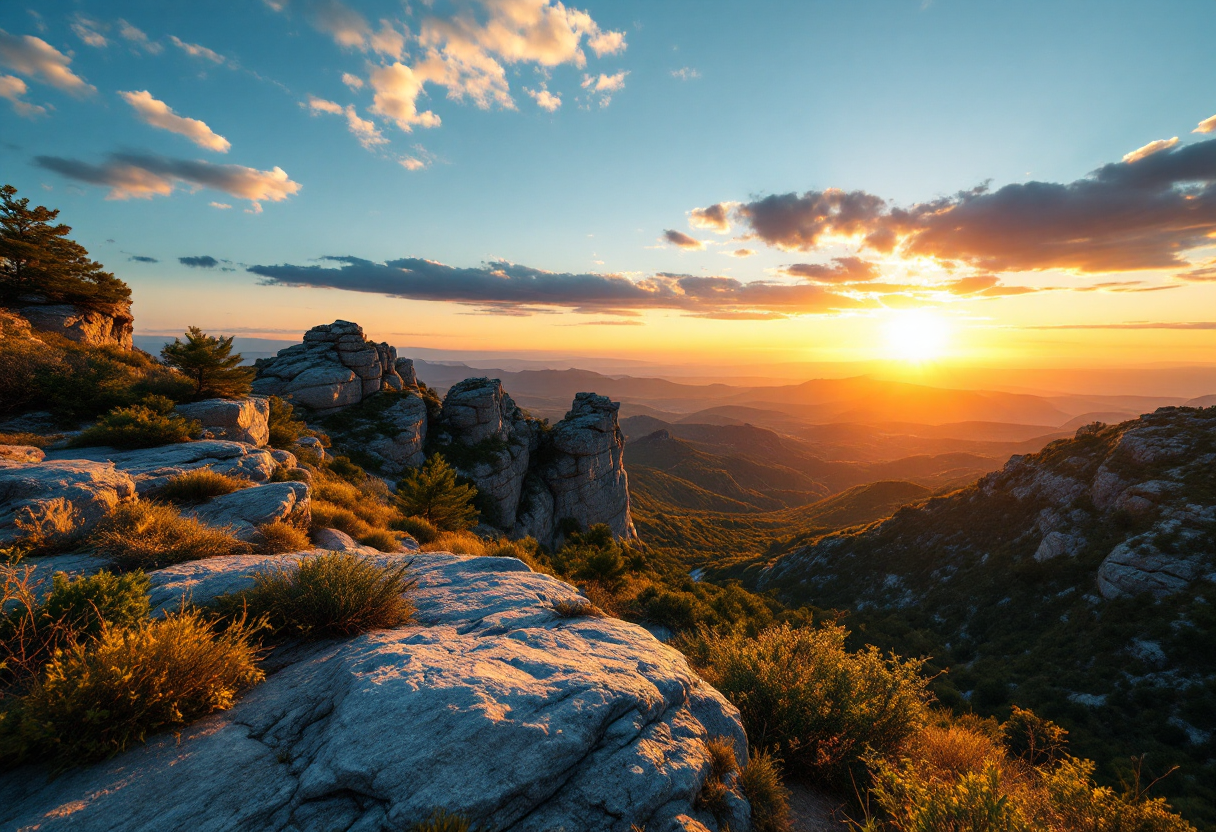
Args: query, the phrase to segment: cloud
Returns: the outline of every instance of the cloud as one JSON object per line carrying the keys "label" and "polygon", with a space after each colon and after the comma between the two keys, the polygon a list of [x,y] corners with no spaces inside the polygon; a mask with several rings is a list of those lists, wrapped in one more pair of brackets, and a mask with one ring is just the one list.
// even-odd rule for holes
{"label": "cloud", "polygon": [[409,171],[415,171],[426,168],[428,163],[416,157],[410,156],[399,158],[398,163]]}
{"label": "cloud", "polygon": [[46,107],[21,100],[28,90],[26,83],[21,79],[15,76],[5,75],[0,75],[0,98],[8,99],[17,115],[31,118],[37,116],[44,115],[47,111]]}
{"label": "cloud", "polygon": [[1195,133],[1207,133],[1216,132],[1216,115],[1214,115],[1200,122],[1196,128],[1191,132]]}
{"label": "cloud", "polygon": [[560,96],[542,87],[540,90],[533,90],[529,88],[525,88],[525,93],[534,99],[538,107],[554,113],[560,107],[562,102]]}
{"label": "cloud", "polygon": [[140,120],[147,124],[185,137],[202,148],[226,154],[231,146],[229,141],[216,133],[203,121],[178,115],[164,102],[154,98],[149,91],[140,91],[120,92],[119,94],[135,111]]}
{"label": "cloud", "polygon": [[265,171],[233,164],[224,164],[168,158],[144,153],[111,153],[102,164],[96,165],[77,160],[50,156],[37,156],[34,160],[38,166],[82,182],[108,187],[110,191],[106,198],[114,200],[168,196],[179,183],[195,188],[211,188],[251,202],[251,210],[260,214],[262,201],[278,202],[296,193],[302,187],[278,167]]}
{"label": "cloud", "polygon": [[430,128],[439,126],[441,120],[435,113],[429,110],[418,112],[417,99],[423,92],[424,79],[415,74],[414,70],[399,62],[371,70],[369,81],[374,93],[372,112],[390,119],[404,132],[412,132],[414,125]]}
{"label": "cloud", "polygon": [[171,42],[180,49],[187,53],[190,57],[199,58],[209,61],[216,64],[223,64],[227,61],[223,55],[201,45],[185,42],[174,36],[170,36]]}
{"label": "cloud", "polygon": [[896,253],[906,258],[925,257],[993,272],[1060,269],[1089,273],[1187,267],[1186,252],[1210,246],[1216,233],[1216,143],[1215,139],[1162,149],[1133,161],[1106,164],[1085,178],[1065,184],[1036,181],[1007,185],[992,192],[986,185],[905,208],[892,207],[881,197],[862,191],[825,190],[771,195],[732,207],[730,214],[750,229],[749,237],[786,251],[813,251],[834,243],[847,242],[881,253]]}
{"label": "cloud", "polygon": [[343,73],[341,79],[343,83],[353,90],[361,89],[364,85],[363,79],[349,73]]}
{"label": "cloud", "polygon": [[20,74],[32,78],[74,95],[84,95],[96,92],[95,88],[73,73],[70,68],[71,59],[41,39],[30,35],[19,37],[11,35],[0,28],[0,63]]}
{"label": "cloud", "polygon": [[315,28],[330,35],[338,45],[349,48],[366,49],[366,43],[372,32],[371,28],[366,19],[358,12],[336,0],[312,0],[306,4],[306,13]]}
{"label": "cloud", "polygon": [[106,48],[108,44],[107,38],[101,33],[102,25],[78,13],[70,26],[73,33],[85,44],[95,48]]}
{"label": "cloud", "polygon": [[601,107],[606,107],[610,103],[612,94],[625,88],[625,77],[629,74],[626,70],[611,75],[601,74],[597,76],[585,75],[581,85],[588,93],[590,97],[598,100]]}
{"label": "cloud", "polygon": [[741,248],[730,252],[725,252],[730,256],[738,258],[744,258],[752,256],[756,254],[755,250],[748,248]]}
{"label": "cloud", "polygon": [[232,208],[231,204],[214,201],[208,202],[211,207],[222,210],[227,210]]}
{"label": "cloud", "polygon": [[1122,161],[1130,164],[1141,160],[1161,151],[1170,149],[1178,144],[1179,138],[1175,136],[1167,140],[1156,140],[1122,156]]}
{"label": "cloud", "polygon": [[131,255],[128,260],[132,262],[149,263],[159,263],[158,259],[152,257],[139,255]]}
{"label": "cloud", "polygon": [[823,284],[843,284],[872,281],[881,275],[876,265],[855,256],[833,258],[832,265],[820,264],[795,264],[781,268],[781,273]]}
{"label": "cloud", "polygon": [[684,250],[701,250],[705,248],[705,243],[679,231],[669,229],[664,231],[663,236],[666,241]]}
{"label": "cloud", "polygon": [[220,261],[209,255],[203,255],[201,256],[186,256],[178,258],[179,263],[191,268],[214,268],[219,266]]}
{"label": "cloud", "polygon": [[699,315],[761,315],[766,316],[823,313],[874,306],[871,302],[840,296],[823,287],[804,283],[790,284],[759,281],[746,283],[727,277],[661,273],[635,281],[621,274],[549,272],[499,260],[474,268],[460,268],[425,259],[407,258],[379,263],[351,256],[320,258],[340,266],[252,265],[246,269],[270,285],[342,289],[424,301],[448,302],[520,315],[562,309],[588,313],[615,314],[630,310],[671,309]]}
{"label": "cloud", "polygon": [[670,71],[671,76],[684,81],[700,78],[700,72],[694,68],[686,67],[681,68]]}
{"label": "cloud", "polygon": [[702,228],[711,230],[717,233],[729,233],[730,229],[728,214],[732,204],[726,203],[717,203],[704,208],[696,208],[689,212],[689,225],[696,228]]}
{"label": "cloud", "polygon": [[356,108],[352,105],[343,106],[336,103],[310,95],[308,99],[308,107],[314,115],[321,112],[345,116],[349,130],[359,141],[363,147],[370,149],[388,142],[374,122],[364,119],[357,114]]}
{"label": "cloud", "polygon": [[150,40],[143,31],[124,20],[120,19],[117,22],[120,36],[129,42],[152,54],[158,54],[164,49],[161,44]]}

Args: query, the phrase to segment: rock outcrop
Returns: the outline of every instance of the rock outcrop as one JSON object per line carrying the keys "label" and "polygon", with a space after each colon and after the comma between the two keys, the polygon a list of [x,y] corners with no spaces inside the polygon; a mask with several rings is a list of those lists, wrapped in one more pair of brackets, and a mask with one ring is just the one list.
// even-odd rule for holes
{"label": "rock outcrop", "polygon": [[237,538],[247,541],[252,540],[257,536],[257,526],[273,522],[284,522],[307,530],[311,519],[310,491],[307,483],[290,481],[273,483],[246,488],[214,498],[199,506],[183,511],[183,514],[195,517],[200,521],[214,527],[230,527]]}
{"label": "rock outcrop", "polygon": [[424,450],[428,428],[427,404],[418,393],[408,393],[377,415],[380,425],[379,435],[363,444],[363,450],[381,462],[382,472],[398,477],[409,469],[422,465],[425,459]]}
{"label": "rock outcrop", "polygon": [[118,504],[136,498],[136,486],[131,476],[111,463],[75,459],[71,460],[24,462],[0,460],[0,546],[31,534],[49,537],[68,537],[86,533]]}
{"label": "rock outcrop", "polygon": [[404,386],[395,366],[397,361],[396,349],[385,343],[376,344],[366,340],[362,328],[357,324],[340,320],[330,324],[315,327],[303,335],[303,343],[281,350],[275,358],[258,360],[255,364],[259,373],[253,384],[253,392],[264,395],[277,395],[322,414],[355,404],[383,389],[401,390]]}
{"label": "rock outcrop", "polygon": [[68,304],[41,304],[20,306],[16,311],[36,330],[58,334],[73,341],[95,346],[115,346],[129,350],[133,348],[133,319],[130,302],[95,308],[83,308]]}
{"label": "rock outcrop", "polygon": [[[186,728],[179,737],[164,735],[108,761],[49,778],[43,769],[27,768],[8,773],[0,784],[0,827],[17,829],[147,832],[181,828],[199,832],[374,830],[405,829],[441,808],[462,814],[479,827],[529,832],[552,830],[682,832],[748,828],[748,805],[732,785],[720,820],[697,804],[711,765],[705,741],[715,735],[732,741],[738,759],[747,760],[746,742],[736,709],[690,671],[683,657],[635,625],[608,618],[562,618],[553,605],[580,600],[576,590],[513,559],[412,553],[411,573],[418,578],[416,625],[296,648],[273,658],[279,669],[230,709]],[[151,573],[154,605],[174,610],[184,595],[197,603],[250,585],[255,572],[290,563],[301,554],[268,557],[242,556],[198,561]],[[388,561],[395,556],[364,553]]]}
{"label": "rock outcrop", "polygon": [[203,426],[205,438],[236,441],[263,448],[269,440],[269,400],[262,397],[250,397],[241,400],[211,399],[179,405],[175,409],[181,416],[198,421]]}
{"label": "rock outcrop", "polygon": [[0,462],[38,463],[45,459],[45,452],[37,447],[18,445],[0,445]]}
{"label": "rock outcrop", "polygon": [[71,461],[84,460],[109,463],[132,479],[139,494],[144,495],[162,486],[174,477],[188,471],[204,468],[261,483],[268,481],[277,464],[271,452],[242,443],[220,440],[200,440],[145,449],[121,451],[104,447],[91,447],[60,450],[48,453],[48,459]]}

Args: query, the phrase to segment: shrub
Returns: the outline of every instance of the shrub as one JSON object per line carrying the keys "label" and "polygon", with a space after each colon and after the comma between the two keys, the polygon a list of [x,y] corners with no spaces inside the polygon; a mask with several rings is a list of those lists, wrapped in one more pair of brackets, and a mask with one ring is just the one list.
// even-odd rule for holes
{"label": "shrub", "polygon": [[409,832],[478,832],[467,819],[460,815],[451,813],[441,809],[436,809],[429,819],[412,824],[409,828]]}
{"label": "shrub", "polygon": [[706,740],[705,745],[710,761],[711,770],[703,783],[697,803],[719,819],[728,807],[729,786],[726,781],[729,776],[738,770],[732,741],[723,737],[713,737]]}
{"label": "shrub", "polygon": [[399,539],[393,532],[383,529],[373,529],[357,539],[363,544],[387,553],[397,552],[401,550],[401,545]]}
{"label": "shrub", "polygon": [[461,554],[477,556],[483,556],[487,554],[487,546],[486,541],[476,535],[466,531],[446,531],[441,533],[432,541],[421,546],[421,550],[425,552],[450,552],[454,554]]}
{"label": "shrub", "polygon": [[747,765],[739,776],[738,785],[751,806],[752,818],[752,829],[756,832],[787,832],[791,827],[789,812],[789,792],[784,785],[779,762],[767,751],[753,751]]}
{"label": "shrub", "polygon": [[456,477],[456,472],[441,455],[435,454],[420,468],[413,471],[398,484],[397,497],[403,514],[422,517],[443,531],[459,531],[473,526],[477,521],[480,512],[472,505],[477,493],[472,485],[458,485]]}
{"label": "shrub", "polygon": [[355,635],[369,630],[399,627],[410,621],[415,607],[404,595],[414,586],[414,581],[406,577],[408,563],[392,566],[383,566],[354,554],[333,552],[303,558],[298,564],[255,575],[255,586],[243,592],[220,597],[215,604],[228,617],[240,613],[265,618],[272,631],[278,634],[307,638]]}
{"label": "shrub", "polygon": [[353,538],[357,538],[370,532],[372,528],[351,510],[330,502],[322,498],[314,497],[311,502],[311,529],[315,531],[327,528],[337,529],[344,532]]}
{"label": "shrub", "polygon": [[311,543],[307,534],[302,530],[288,523],[280,521],[276,521],[259,525],[255,542],[256,550],[262,554],[277,554],[307,550],[311,548]]}
{"label": "shrub", "polygon": [[140,501],[120,505],[98,525],[87,540],[97,556],[109,558],[122,569],[152,569],[187,561],[249,552],[251,547],[233,536],[230,530],[211,528],[191,518],[184,517],[171,505]]}
{"label": "shrub", "polygon": [[427,544],[434,540],[439,534],[437,527],[429,521],[421,517],[405,517],[395,523],[396,528],[409,534],[420,544]]}
{"label": "shrub", "polygon": [[109,757],[159,731],[176,728],[215,711],[230,707],[239,691],[262,680],[255,650],[249,642],[254,627],[240,619],[219,633],[198,611],[184,610],[161,619],[145,621],[131,629],[108,628],[92,643],[78,643],[55,655],[29,693],[4,715],[0,727],[0,765],[9,766],[31,759],[49,759],[62,768]]}
{"label": "shrub", "polygon": [[46,448],[62,437],[62,434],[44,435],[24,432],[16,433],[10,433],[0,432],[0,445],[30,446],[40,448]]}
{"label": "shrub", "polygon": [[604,612],[588,600],[584,599],[576,600],[562,600],[552,603],[552,608],[559,617],[567,619],[587,617],[604,617]]}
{"label": "shrub", "polygon": [[15,549],[30,554],[49,554],[69,548],[78,541],[81,533],[82,519],[74,506],[66,500],[56,500],[49,503],[36,513],[18,513],[14,524],[20,533],[15,542]]}
{"label": "shrub", "polygon": [[145,448],[188,441],[201,431],[201,426],[196,420],[188,420],[177,414],[162,414],[142,404],[114,409],[99,419],[97,423],[72,439],[70,444],[74,447],[104,445],[125,449]]}
{"label": "shrub", "polygon": [[249,480],[219,473],[207,468],[201,468],[179,474],[155,491],[155,497],[176,503],[199,503],[215,497],[235,492],[253,485]]}
{"label": "shrub", "polygon": [[271,396],[268,401],[269,405],[269,416],[268,420],[269,434],[268,444],[275,449],[289,450],[300,437],[309,433],[306,423],[294,417],[294,408],[291,404],[277,396]]}
{"label": "shrub", "polygon": [[1018,808],[1007,796],[999,767],[993,763],[986,764],[981,772],[968,772],[955,779],[941,780],[919,776],[912,763],[906,761],[901,767],[884,762],[875,767],[872,794],[888,818],[888,827],[902,832],[1030,832],[1032,828]]}
{"label": "shrub", "polygon": [[1035,767],[1059,762],[1067,753],[1067,731],[1054,723],[1037,715],[1032,711],[1014,705],[1009,719],[1001,728],[1003,745],[1010,754]]}
{"label": "shrub", "polygon": [[845,649],[846,630],[838,625],[799,629],[783,625],[750,638],[739,635],[705,635],[693,651],[693,660],[702,666],[703,675],[740,709],[747,734],[759,749],[773,749],[823,783],[843,788],[849,781],[850,769],[868,748],[887,753],[897,750],[925,723],[930,696],[921,661],[882,656],[873,645],[854,654]]}
{"label": "shrub", "polygon": [[200,328],[191,326],[185,334],[185,341],[175,338],[173,343],[165,345],[160,352],[164,363],[179,370],[194,383],[194,398],[201,399],[213,397],[239,399],[248,395],[256,372],[255,368],[240,366],[243,358],[240,354],[231,354],[233,337],[216,337],[207,335]]}
{"label": "shrub", "polygon": [[104,628],[125,628],[135,626],[148,617],[150,581],[141,570],[119,575],[104,570],[92,575],[69,578],[65,573],[55,573],[52,578],[52,590],[42,602],[40,612],[45,619],[55,622],[79,638],[96,638]]}

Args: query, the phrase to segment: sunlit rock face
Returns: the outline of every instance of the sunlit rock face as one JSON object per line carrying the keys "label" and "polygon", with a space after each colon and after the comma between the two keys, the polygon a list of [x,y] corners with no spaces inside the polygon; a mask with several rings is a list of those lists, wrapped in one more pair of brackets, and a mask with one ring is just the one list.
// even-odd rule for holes
{"label": "sunlit rock face", "polygon": [[253,392],[260,394],[281,396],[321,414],[333,412],[358,403],[382,389],[401,390],[405,386],[396,369],[396,349],[385,343],[378,344],[367,341],[360,325],[345,321],[336,321],[331,324],[317,326],[305,333],[303,343],[280,350],[275,358],[257,360],[258,375],[253,384]]}
{"label": "sunlit rock face", "polygon": [[[725,810],[717,819],[697,803],[711,767],[706,740],[719,735],[733,743],[737,759],[747,760],[747,743],[737,710],[690,670],[684,658],[638,626],[610,618],[559,616],[553,605],[581,601],[576,589],[510,558],[463,557],[440,552],[385,555],[349,542],[346,548],[388,564],[407,557],[418,583],[416,624],[293,648],[272,658],[276,671],[227,710],[101,763],[50,777],[42,767],[21,768],[0,778],[0,828],[105,832],[153,832],[182,828],[195,832],[314,832],[407,829],[440,808],[461,814],[479,828],[540,832],[553,830],[695,832],[749,828],[749,810],[732,775]],[[309,552],[275,556],[235,556],[192,562],[151,573],[153,607],[176,610],[184,595],[197,603],[250,586],[256,573],[290,564]]]}
{"label": "sunlit rock face", "polygon": [[128,350],[133,349],[133,319],[130,302],[103,305],[95,308],[84,308],[69,304],[34,304],[21,306],[16,310],[30,325],[34,330],[53,333],[77,342],[94,346],[116,346]]}
{"label": "sunlit rock face", "polygon": [[210,399],[179,405],[175,409],[181,416],[198,421],[201,425],[207,438],[223,439],[246,443],[258,447],[264,447],[269,440],[269,401],[262,397],[249,397],[241,400]]}

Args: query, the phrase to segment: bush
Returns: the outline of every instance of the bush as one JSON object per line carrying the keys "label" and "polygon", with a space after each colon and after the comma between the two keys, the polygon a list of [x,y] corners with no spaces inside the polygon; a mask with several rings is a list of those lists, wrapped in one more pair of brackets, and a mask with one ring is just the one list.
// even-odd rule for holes
{"label": "bush", "polygon": [[838,625],[799,629],[783,625],[750,638],[739,635],[706,635],[690,645],[691,659],[702,668],[702,675],[740,709],[749,738],[759,749],[771,749],[827,786],[846,787],[850,781],[850,770],[868,748],[887,753],[896,751],[925,723],[930,696],[920,661],[883,656],[872,646],[853,654],[845,649],[846,630]]}
{"label": "bush", "polygon": [[587,599],[579,599],[577,600],[563,600],[554,602],[551,606],[558,616],[565,619],[570,619],[588,617],[604,617],[604,612]]}
{"label": "bush", "polygon": [[435,454],[419,469],[413,471],[398,484],[397,497],[404,515],[422,517],[443,531],[459,531],[473,526],[477,521],[479,514],[473,503],[477,493],[472,485],[458,485],[455,471],[441,455]]}
{"label": "bush", "polygon": [[201,468],[179,474],[155,491],[155,497],[176,503],[198,503],[252,486],[249,480],[219,473],[207,468]]}
{"label": "bush", "polygon": [[211,528],[191,518],[184,517],[171,505],[139,501],[121,504],[96,527],[88,541],[95,554],[110,559],[121,569],[153,569],[187,561],[249,552],[251,547],[233,536],[229,530]]}
{"label": "bush", "polygon": [[225,615],[247,614],[264,619],[275,634],[307,638],[355,635],[369,630],[399,627],[411,621],[414,605],[404,595],[414,587],[414,581],[406,577],[408,563],[392,566],[383,566],[354,554],[335,552],[303,558],[298,564],[256,575],[254,587],[216,600],[217,608]]}
{"label": "bush", "polygon": [[71,548],[79,540],[83,523],[78,511],[71,503],[65,500],[57,500],[49,503],[37,513],[18,513],[14,523],[20,533],[14,544],[15,550],[30,554],[49,554]]}
{"label": "bush", "polygon": [[409,828],[409,832],[478,832],[467,819],[462,816],[448,812],[442,809],[436,809],[429,819],[412,824]]}
{"label": "bush", "polygon": [[269,416],[268,420],[269,434],[268,444],[272,447],[283,450],[289,450],[301,436],[311,434],[305,422],[294,417],[294,408],[291,404],[277,396],[270,396],[269,401]]}
{"label": "bush", "polygon": [[194,398],[201,399],[215,397],[236,399],[243,398],[249,394],[256,371],[253,367],[241,366],[242,357],[239,353],[231,354],[233,337],[216,337],[207,335],[200,328],[191,326],[185,334],[185,341],[175,338],[173,343],[165,345],[160,352],[164,363],[181,371],[194,385]]}
{"label": "bush", "polygon": [[104,628],[125,628],[135,626],[148,617],[150,581],[141,570],[119,575],[104,570],[92,575],[72,578],[61,572],[53,574],[51,591],[42,602],[40,612],[43,617],[62,626],[78,638],[96,638]]}
{"label": "bush", "polygon": [[124,449],[144,448],[189,441],[201,431],[200,423],[172,413],[164,414],[142,405],[114,408],[93,425],[71,440],[71,447],[104,445]]}
{"label": "bush", "polygon": [[1067,730],[1039,716],[1032,711],[1014,705],[1009,719],[1001,728],[1003,745],[1010,754],[1035,767],[1059,762],[1067,753]]}
{"label": "bush", "polygon": [[752,829],[756,832],[787,832],[791,827],[789,812],[789,792],[784,785],[779,762],[767,751],[753,751],[746,767],[739,776],[738,785],[751,806]]}
{"label": "bush", "polygon": [[49,759],[62,768],[110,757],[155,732],[180,727],[210,713],[230,707],[239,691],[262,680],[255,649],[249,644],[253,628],[240,619],[219,633],[199,612],[184,610],[161,619],[146,621],[131,629],[106,628],[94,643],[78,643],[53,657],[30,692],[0,718],[0,766],[11,766],[30,759]]}
{"label": "bush", "polygon": [[738,770],[732,741],[723,737],[713,737],[706,740],[705,745],[710,760],[711,768],[709,775],[703,783],[697,802],[699,806],[719,818],[723,815],[728,807],[729,786],[726,779]]}
{"label": "bush", "polygon": [[485,556],[488,552],[486,541],[480,537],[467,531],[446,531],[441,533],[429,543],[422,545],[421,550],[425,552],[450,552],[454,554],[461,554],[477,556]]}
{"label": "bush", "polygon": [[358,538],[358,542],[387,553],[399,552],[402,547],[397,535],[390,531],[383,529],[374,529]]}
{"label": "bush", "polygon": [[395,523],[396,528],[409,534],[420,544],[426,544],[432,542],[439,534],[437,527],[426,519],[419,517],[405,517]]}
{"label": "bush", "polygon": [[259,553],[268,555],[302,551],[312,548],[308,535],[302,530],[288,523],[280,521],[275,521],[258,525],[255,546]]}

